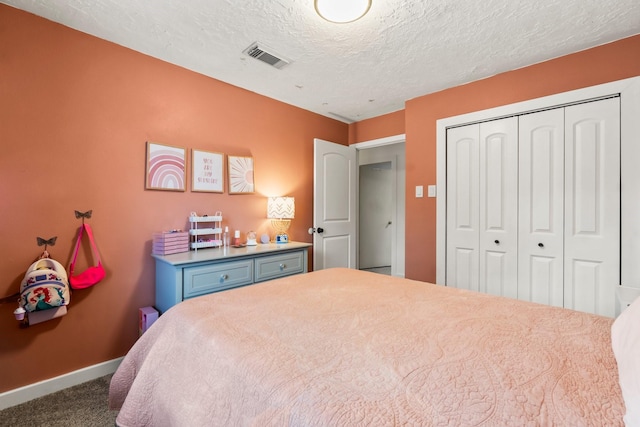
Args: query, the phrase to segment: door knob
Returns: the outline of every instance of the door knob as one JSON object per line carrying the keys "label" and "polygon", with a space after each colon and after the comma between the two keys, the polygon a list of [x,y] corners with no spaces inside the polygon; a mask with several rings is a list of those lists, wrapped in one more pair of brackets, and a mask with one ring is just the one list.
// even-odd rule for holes
{"label": "door knob", "polygon": [[318,227],[316,231],[320,234],[324,232],[324,229],[322,227]]}
{"label": "door knob", "polygon": [[308,234],[312,234],[317,232],[318,233],[323,233],[324,229],[321,227],[315,228],[317,227],[312,227],[308,229]]}
{"label": "door knob", "polygon": [[500,241],[496,239],[494,242],[497,246],[498,245],[500,244]]}
{"label": "door knob", "polygon": [[544,244],[542,243],[538,243],[538,247],[543,248],[544,246]]}

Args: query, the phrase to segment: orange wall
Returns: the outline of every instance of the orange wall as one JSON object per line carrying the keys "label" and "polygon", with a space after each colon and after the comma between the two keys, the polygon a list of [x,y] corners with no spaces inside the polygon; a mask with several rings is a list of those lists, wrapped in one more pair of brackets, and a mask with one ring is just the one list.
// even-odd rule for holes
{"label": "orange wall", "polygon": [[372,140],[401,134],[405,133],[405,111],[401,110],[392,113],[350,124],[349,127],[349,144],[368,141]]}
{"label": "orange wall", "polygon": [[[230,230],[270,232],[266,216],[266,195],[291,195],[296,197],[296,215],[289,233],[294,240],[311,242],[306,230],[312,224],[313,164],[313,137],[346,144],[349,138],[347,125],[223,83],[0,4],[0,147],[0,260],[0,298],[17,292],[25,270],[43,249],[36,244],[36,237],[58,236],[57,244],[49,249],[53,258],[67,265],[79,223],[73,212],[93,209],[92,227],[107,270],[107,279],[91,289],[73,292],[67,316],[21,330],[11,314],[17,303],[0,304],[0,392],[29,384],[124,355],[137,337],[137,308],[154,304],[154,265],[150,254],[153,231],[188,227],[188,212],[211,213],[220,209]],[[145,142],[149,140],[178,146],[254,157],[257,194],[249,195],[154,191],[144,190]]]}
{"label": "orange wall", "polygon": [[640,75],[640,35],[630,38],[499,75],[490,78],[407,101],[405,110],[406,130],[406,187],[408,196],[406,200],[406,260],[405,269],[406,277],[433,282],[436,276],[436,198],[413,198],[415,185],[436,184],[436,120],[462,114],[581,88]]}

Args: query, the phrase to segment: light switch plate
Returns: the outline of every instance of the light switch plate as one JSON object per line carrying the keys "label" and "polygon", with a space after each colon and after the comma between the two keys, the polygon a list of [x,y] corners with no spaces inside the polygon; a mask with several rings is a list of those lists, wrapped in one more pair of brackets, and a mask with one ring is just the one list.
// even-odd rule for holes
{"label": "light switch plate", "polygon": [[422,198],[423,196],[423,186],[421,185],[417,186],[416,185],[415,192],[416,198]]}
{"label": "light switch plate", "polygon": [[428,188],[428,197],[436,197],[436,185],[429,185]]}

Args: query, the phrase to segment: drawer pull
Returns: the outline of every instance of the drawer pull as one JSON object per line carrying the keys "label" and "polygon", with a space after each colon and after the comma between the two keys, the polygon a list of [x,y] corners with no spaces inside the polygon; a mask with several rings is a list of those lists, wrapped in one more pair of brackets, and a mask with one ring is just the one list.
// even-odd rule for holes
{"label": "drawer pull", "polygon": [[279,266],[279,267],[281,271],[285,269],[286,267],[287,266],[283,263],[282,262]]}
{"label": "drawer pull", "polygon": [[228,275],[226,274],[221,274],[220,279],[221,282],[224,282],[227,278],[228,280]]}

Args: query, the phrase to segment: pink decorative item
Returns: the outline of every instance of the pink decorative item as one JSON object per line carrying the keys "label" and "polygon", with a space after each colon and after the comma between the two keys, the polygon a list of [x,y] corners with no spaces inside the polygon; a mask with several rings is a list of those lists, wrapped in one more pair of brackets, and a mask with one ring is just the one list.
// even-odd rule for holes
{"label": "pink decorative item", "polygon": [[[101,263],[100,257],[93,236],[92,231],[89,225],[83,223],[79,230],[78,236],[74,252],[72,261],[69,268],[69,280],[70,286],[74,289],[82,289],[90,287],[100,282],[105,276],[105,271]],[[89,267],[83,272],[76,275],[74,275],[74,269],[84,230],[86,230],[91,246],[94,257],[97,261],[97,265]]]}

